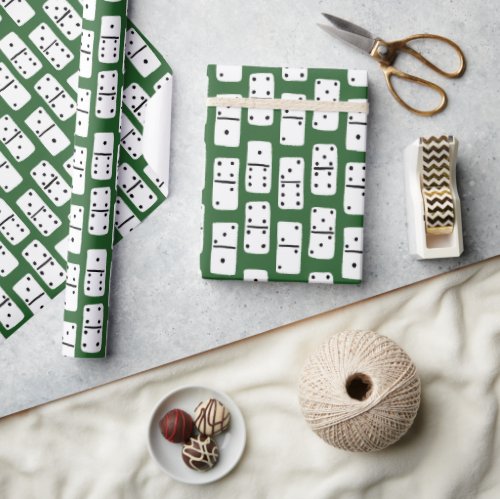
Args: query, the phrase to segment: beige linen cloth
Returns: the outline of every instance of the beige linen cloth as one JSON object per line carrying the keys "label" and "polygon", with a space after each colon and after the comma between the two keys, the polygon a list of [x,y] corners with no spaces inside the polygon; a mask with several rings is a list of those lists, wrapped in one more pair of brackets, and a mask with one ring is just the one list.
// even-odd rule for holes
{"label": "beige linen cloth", "polygon": [[[156,369],[0,420],[0,499],[34,498],[38,499],[191,498],[255,498],[345,499],[366,498],[424,499],[500,498],[500,433],[498,407],[500,396],[500,257],[464,269],[203,354]],[[307,355],[332,333],[348,328],[371,328],[397,341],[413,358],[422,380],[423,401],[413,428],[399,443],[379,453],[353,454],[331,448],[311,432],[301,416],[297,398],[297,377]],[[224,479],[209,486],[190,486],[175,482],[159,469],[146,450],[146,431],[149,415],[156,402],[171,389],[190,384],[202,384],[228,392],[240,407],[246,419],[248,434],[247,448],[238,467]],[[293,307],[293,303],[276,303],[276,306]]]}

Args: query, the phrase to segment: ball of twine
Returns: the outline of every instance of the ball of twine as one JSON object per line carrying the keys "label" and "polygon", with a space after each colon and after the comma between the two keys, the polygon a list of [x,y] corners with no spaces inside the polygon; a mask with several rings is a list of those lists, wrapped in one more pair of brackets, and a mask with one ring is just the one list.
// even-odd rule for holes
{"label": "ball of twine", "polygon": [[420,382],[414,365],[409,356],[393,341],[372,331],[344,331],[332,337],[307,359],[300,376],[299,395],[303,415],[315,433],[331,445],[344,450],[367,452],[383,449],[400,439],[412,425],[420,403]]}

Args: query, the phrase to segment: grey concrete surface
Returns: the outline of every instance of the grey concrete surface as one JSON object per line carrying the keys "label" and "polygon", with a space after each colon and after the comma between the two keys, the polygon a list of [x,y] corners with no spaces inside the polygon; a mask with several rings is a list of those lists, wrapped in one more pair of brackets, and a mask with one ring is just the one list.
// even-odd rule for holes
{"label": "grey concrete surface", "polygon": [[[495,2],[478,3],[472,0],[402,0],[398,2],[275,0],[130,0],[130,16],[166,56],[175,73],[171,176],[171,197],[158,211],[115,249],[113,269],[109,349],[107,360],[72,360],[60,356],[63,301],[61,296],[0,347],[0,415],[4,415],[211,348],[419,280],[500,253],[499,216],[500,183],[499,160],[500,61],[497,48],[500,43],[500,32],[497,28],[498,8]],[[204,281],[198,275],[199,207],[204,166],[205,68],[208,63],[365,68],[369,70],[371,103],[368,157],[364,284],[357,286],[316,286],[304,284],[252,284],[240,282]],[[337,43],[316,27],[322,10],[353,20],[388,40],[419,32],[439,33],[457,40],[466,53],[469,68],[461,80],[449,81],[435,77],[449,92],[450,104],[445,113],[430,119],[413,116],[392,101],[376,63],[347,46]],[[465,253],[459,260],[417,261],[408,255],[403,190],[403,148],[421,134],[448,133],[459,137],[459,184],[464,214]]]}

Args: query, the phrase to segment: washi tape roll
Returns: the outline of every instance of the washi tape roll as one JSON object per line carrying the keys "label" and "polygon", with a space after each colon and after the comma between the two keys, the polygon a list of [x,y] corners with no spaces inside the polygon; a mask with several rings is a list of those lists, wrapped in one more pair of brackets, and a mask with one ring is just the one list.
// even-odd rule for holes
{"label": "washi tape roll", "polygon": [[106,353],[106,344],[116,195],[118,154],[120,142],[121,103],[124,77],[124,67],[127,0],[119,0],[112,2],[88,2],[84,8],[81,43],[75,136],[74,141],[73,180],[71,197],[64,321],[63,354],[78,357],[104,357]]}
{"label": "washi tape roll", "polygon": [[451,234],[454,228],[455,220],[455,213],[454,198],[452,189],[451,172],[450,147],[453,143],[453,137],[444,135],[440,136],[421,137],[420,141],[422,145],[422,163],[421,184],[424,207],[426,232],[430,234]]}

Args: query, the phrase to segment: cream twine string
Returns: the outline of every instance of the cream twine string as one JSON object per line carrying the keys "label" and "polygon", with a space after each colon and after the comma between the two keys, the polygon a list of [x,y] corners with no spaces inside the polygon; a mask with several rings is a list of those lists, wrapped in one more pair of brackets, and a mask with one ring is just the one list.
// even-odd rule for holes
{"label": "cream twine string", "polygon": [[[410,427],[417,412],[420,400],[420,384],[414,364],[405,352],[391,340],[370,331],[345,331],[334,336],[307,360],[302,372],[299,390],[301,406],[305,418],[315,432],[330,444],[340,448],[358,451],[369,451],[381,449],[399,439]],[[367,396],[364,400],[352,399],[347,390],[346,383],[349,378],[358,373],[372,384]]]}
{"label": "cream twine string", "polygon": [[368,102],[356,101],[324,101],[302,100],[280,99],[252,98],[226,97],[211,97],[207,98],[207,107],[227,107],[240,108],[261,109],[276,110],[299,111],[340,112],[363,113],[368,115],[369,107]]}

